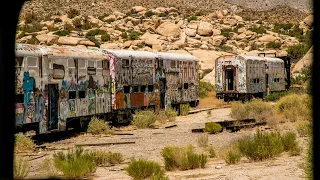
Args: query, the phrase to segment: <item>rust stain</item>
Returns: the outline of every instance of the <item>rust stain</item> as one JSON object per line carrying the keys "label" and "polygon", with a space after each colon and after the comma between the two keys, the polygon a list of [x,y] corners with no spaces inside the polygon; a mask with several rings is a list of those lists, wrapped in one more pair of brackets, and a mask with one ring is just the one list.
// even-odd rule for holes
{"label": "rust stain", "polygon": [[116,94],[116,108],[119,109],[124,109],[124,95],[123,91],[118,91]]}
{"label": "rust stain", "polygon": [[130,95],[131,107],[140,107],[144,106],[144,93],[140,92],[142,93],[131,93]]}

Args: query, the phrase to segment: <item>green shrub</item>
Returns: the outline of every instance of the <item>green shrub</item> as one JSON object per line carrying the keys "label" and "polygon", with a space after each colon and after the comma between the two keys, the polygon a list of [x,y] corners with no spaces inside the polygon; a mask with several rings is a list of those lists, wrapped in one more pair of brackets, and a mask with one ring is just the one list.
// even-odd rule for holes
{"label": "green shrub", "polygon": [[113,132],[114,131],[110,129],[110,127],[105,121],[94,116],[94,117],[91,118],[91,120],[88,125],[87,132],[93,134],[112,134]]}
{"label": "green shrub", "polygon": [[235,164],[239,163],[240,159],[241,159],[241,155],[237,150],[233,149],[229,150],[228,150],[224,158],[225,162],[228,164]]}
{"label": "green shrub", "polygon": [[279,33],[283,33],[281,34],[285,33],[290,30],[293,26],[293,24],[291,23],[283,24],[275,23],[274,26],[273,31]]}
{"label": "green shrub", "polygon": [[254,26],[248,29],[249,30],[253,32],[256,32],[258,34],[262,34],[266,33],[265,26],[264,28],[261,24],[260,26]]}
{"label": "green shrub", "polygon": [[153,110],[143,110],[145,111],[140,111],[136,112],[133,118],[133,124],[137,126],[137,128],[146,128],[150,127],[154,122],[155,124],[155,122],[157,118]]}
{"label": "green shrub", "polygon": [[18,133],[16,134],[15,135],[15,144],[14,149],[16,153],[25,152],[33,152],[35,148],[35,145],[33,141],[30,137],[27,136],[22,133]]}
{"label": "green shrub", "polygon": [[65,36],[70,34],[71,33],[67,30],[60,30],[53,33],[54,34],[60,36]]}
{"label": "green shrub", "polygon": [[207,68],[209,69],[204,69],[200,77],[200,79],[202,79],[208,74],[214,70],[211,68]]}
{"label": "green shrub", "polygon": [[288,57],[291,58],[292,62],[296,62],[302,58],[308,51],[310,48],[311,47],[303,43],[299,43],[299,44],[291,46],[286,50],[288,54]]}
{"label": "green shrub", "polygon": [[200,147],[204,148],[208,146],[208,134],[205,134],[198,136],[197,142],[199,147]]}
{"label": "green shrub", "polygon": [[87,36],[86,38],[95,44],[95,46],[100,47],[101,44],[100,43],[94,36]]}
{"label": "green shrub", "polygon": [[105,34],[101,36],[101,40],[104,42],[109,41],[111,38],[109,34]]}
{"label": "green shrub", "polygon": [[23,26],[21,30],[26,32],[29,33],[37,32],[42,30],[43,25],[42,25],[38,22],[34,21],[30,24],[26,25]]}
{"label": "green shrub", "polygon": [[24,158],[19,157],[16,155],[14,155],[14,167],[13,171],[14,179],[25,179],[28,175],[30,171],[29,165],[28,161],[23,159]]}
{"label": "green shrub", "polygon": [[123,39],[127,39],[128,37],[127,33],[126,32],[122,32],[121,36]]}
{"label": "green shrub", "polygon": [[24,19],[26,24],[33,23],[31,22],[37,21],[37,19],[36,15],[32,12],[28,13],[26,13]]}
{"label": "green shrub", "polygon": [[213,122],[207,122],[209,123],[205,123],[205,131],[211,133],[211,134],[215,134],[222,131],[222,127],[219,123]]}
{"label": "green shrub", "polygon": [[310,136],[312,131],[312,127],[311,125],[312,123],[308,121],[304,120],[302,121],[300,121],[296,122],[296,128],[298,132],[301,137],[308,136]]}
{"label": "green shrub", "polygon": [[143,15],[146,17],[150,17],[154,15],[155,15],[152,11],[148,11]]}
{"label": "green shrub", "polygon": [[282,138],[279,132],[262,132],[258,130],[257,129],[256,135],[255,133],[253,137],[247,137],[239,140],[238,142],[238,146],[240,153],[247,157],[247,158],[255,161],[259,161],[275,157],[277,156],[284,151],[284,147],[282,143]]}
{"label": "green shrub", "polygon": [[287,91],[284,91],[280,92],[272,92],[267,96],[265,96],[265,100],[268,101],[276,101],[280,99],[282,97],[288,94],[288,93]]}
{"label": "green shrub", "polygon": [[187,19],[189,23],[191,21],[196,21],[197,20],[197,16],[192,15],[193,16],[191,16]]}
{"label": "green shrub", "polygon": [[105,151],[95,151],[91,152],[93,160],[97,166],[112,166],[116,164],[119,164],[124,161],[122,154],[118,153],[109,152]]}
{"label": "green shrub", "polygon": [[96,171],[96,165],[92,159],[92,155],[88,151],[84,151],[82,147],[77,146],[75,149],[68,150],[66,154],[60,151],[61,152],[56,153],[53,155],[54,159],[55,167],[62,172],[65,178],[70,179],[80,179],[88,176],[92,174]]}
{"label": "green shrub", "polygon": [[132,31],[130,32],[128,38],[129,36],[129,40],[138,40],[138,39],[141,34],[135,31]]}
{"label": "green shrub", "polygon": [[259,48],[259,46],[254,43],[253,43],[250,48],[250,51],[254,50],[258,50]]}
{"label": "green shrub", "polygon": [[97,29],[93,30],[90,30],[90,31],[86,33],[86,37],[88,37],[98,35],[103,35],[107,34],[107,32],[103,30]]}
{"label": "green shrub", "polygon": [[234,31],[230,28],[223,28],[225,29],[221,29],[221,35],[225,36],[227,39],[230,39],[230,32],[232,32]]}
{"label": "green shrub", "polygon": [[281,138],[282,138],[282,142],[284,149],[284,151],[288,151],[291,153],[289,154],[295,155],[299,155],[300,153],[300,148],[298,143],[296,139],[296,134],[293,132],[287,132],[283,134]]}
{"label": "green shrub", "polygon": [[81,18],[75,18],[77,19],[73,19],[72,22],[75,28],[77,29],[81,29],[82,27],[82,22]]}
{"label": "green shrub", "polygon": [[68,16],[67,14],[68,18],[72,19],[77,16],[81,14],[80,13],[78,10],[74,9],[71,9],[67,12]]}
{"label": "green shrub", "polygon": [[58,23],[63,21],[59,18],[55,18],[54,21],[54,23]]}
{"label": "green shrub", "polygon": [[157,16],[160,17],[167,17],[169,15],[165,13],[161,13]]}
{"label": "green shrub", "polygon": [[167,119],[169,119],[170,122],[175,121],[176,117],[178,114],[178,113],[175,109],[171,108],[167,108],[164,112]]}
{"label": "green shrub", "polygon": [[251,101],[243,103],[239,102],[235,102],[231,107],[231,112],[230,114],[232,118],[237,119],[256,119],[256,121],[261,122],[266,120],[266,118],[272,115],[273,115],[273,109],[272,105],[267,102],[265,102],[260,99],[255,99]]}
{"label": "green shrub", "polygon": [[280,98],[280,99],[277,103],[277,108],[278,112],[284,115],[284,117],[294,122],[300,120],[312,120],[312,99],[310,95],[305,94],[303,95],[292,94]]}
{"label": "green shrub", "polygon": [[233,48],[232,47],[227,45],[221,44],[222,45],[218,46],[218,49],[221,51],[233,53]]}
{"label": "green shrub", "polygon": [[163,150],[162,148],[161,154],[163,157],[165,161],[165,169],[168,170],[176,170],[174,169],[184,170],[200,168],[204,168],[207,162],[207,156],[203,154],[198,154],[194,153],[194,148],[191,144],[187,146],[180,147],[176,146],[166,146]]}
{"label": "green shrub", "polygon": [[98,19],[102,21],[103,21],[104,18],[110,15],[105,13],[102,15],[98,16]]}
{"label": "green shrub", "polygon": [[165,177],[165,173],[164,171],[158,163],[154,161],[150,161],[145,159],[132,159],[129,164],[128,167],[125,168],[125,170],[129,175],[129,176],[133,177],[134,180],[141,180],[149,178],[152,179],[167,179],[167,177]]}
{"label": "green shrub", "polygon": [[199,81],[199,84],[198,89],[199,87],[198,95],[200,98],[204,98],[208,96],[208,92],[211,92],[215,90],[214,86],[211,83],[203,81]]}
{"label": "green shrub", "polygon": [[97,27],[98,25],[97,24],[93,24],[93,23],[89,21],[88,17],[86,16],[83,21],[82,28],[83,30],[87,30],[93,28],[93,27]]}
{"label": "green shrub", "polygon": [[189,114],[190,106],[187,102],[186,104],[180,104],[180,113],[183,117],[184,116]]}
{"label": "green shrub", "polygon": [[67,22],[66,22],[63,27],[65,31],[66,30],[70,32],[74,30],[74,28],[72,24]]}
{"label": "green shrub", "polygon": [[270,42],[266,44],[266,47],[269,48],[277,49],[281,47],[282,44],[279,42]]}

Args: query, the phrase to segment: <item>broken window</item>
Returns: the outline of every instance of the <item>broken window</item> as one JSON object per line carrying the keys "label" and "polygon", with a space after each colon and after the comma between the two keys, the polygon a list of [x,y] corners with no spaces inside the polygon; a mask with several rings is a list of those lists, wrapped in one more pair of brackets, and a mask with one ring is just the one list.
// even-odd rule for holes
{"label": "broken window", "polygon": [[24,94],[16,94],[16,103],[24,103]]}
{"label": "broken window", "polygon": [[98,75],[102,75],[103,70],[103,66],[102,61],[97,61],[97,65],[96,74]]}
{"label": "broken window", "polygon": [[188,83],[184,83],[184,89],[188,89]]}
{"label": "broken window", "polygon": [[133,93],[138,92],[139,92],[139,86],[132,86],[132,92],[135,92]]}
{"label": "broken window", "polygon": [[129,67],[129,59],[122,59],[122,67]]}
{"label": "broken window", "polygon": [[124,93],[130,93],[130,86],[124,86]]}
{"label": "broken window", "polygon": [[87,75],[86,62],[85,60],[81,59],[79,59],[78,62],[78,75],[81,76],[86,76]]}
{"label": "broken window", "polygon": [[69,91],[69,99],[75,99],[76,97],[76,91]]}
{"label": "broken window", "polygon": [[172,60],[170,62],[170,67],[172,68],[176,68],[176,61]]}
{"label": "broken window", "polygon": [[153,85],[148,85],[148,92],[153,92]]}
{"label": "broken window", "polygon": [[86,96],[86,95],[85,91],[80,91],[78,92],[79,94],[79,98],[85,98]]}
{"label": "broken window", "polygon": [[141,86],[140,88],[140,92],[145,92],[146,88],[146,86]]}
{"label": "broken window", "polygon": [[95,61],[88,60],[88,64],[87,73],[89,75],[96,75],[96,70]]}

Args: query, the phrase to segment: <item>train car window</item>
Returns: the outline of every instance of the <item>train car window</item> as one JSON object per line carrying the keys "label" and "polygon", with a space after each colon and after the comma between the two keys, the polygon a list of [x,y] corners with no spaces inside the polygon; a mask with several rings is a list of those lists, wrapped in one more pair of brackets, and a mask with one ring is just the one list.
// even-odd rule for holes
{"label": "train car window", "polygon": [[104,63],[104,67],[103,65],[104,69],[105,69],[109,70],[110,68],[110,64],[108,60],[105,60]]}
{"label": "train car window", "polygon": [[85,98],[86,95],[84,94],[86,94],[85,91],[78,91],[79,95],[79,98]]}
{"label": "train car window", "polygon": [[130,93],[130,86],[124,86],[124,93]]}
{"label": "train car window", "polygon": [[122,67],[129,67],[129,59],[122,59]]}
{"label": "train car window", "polygon": [[184,83],[184,89],[188,89],[188,83]]}
{"label": "train car window", "polygon": [[170,61],[170,67],[172,68],[176,68],[176,61],[172,61],[174,60]]}
{"label": "train car window", "polygon": [[180,61],[177,61],[177,68],[180,68]]}
{"label": "train car window", "polygon": [[75,68],[75,63],[74,59],[68,59],[68,68]]}
{"label": "train car window", "polygon": [[153,92],[153,88],[154,90],[153,86],[154,85],[148,85],[148,92]]}
{"label": "train car window", "polygon": [[259,83],[259,79],[257,79],[257,83]]}
{"label": "train car window", "polygon": [[256,83],[256,79],[253,79],[253,83]]}
{"label": "train car window", "polygon": [[16,94],[16,103],[24,103],[24,94]]}
{"label": "train car window", "polygon": [[79,59],[78,62],[78,75],[81,76],[86,76],[87,75],[86,62],[85,60],[81,59]]}
{"label": "train car window", "polygon": [[88,64],[87,73],[89,75],[96,75],[96,70],[95,61],[92,61],[88,60]]}
{"label": "train car window", "polygon": [[97,61],[97,67],[96,71],[97,75],[102,75],[103,68],[102,61]]}
{"label": "train car window", "polygon": [[139,86],[132,86],[132,92],[139,92]]}
{"label": "train car window", "polygon": [[69,99],[75,99],[76,97],[76,91],[69,91]]}
{"label": "train car window", "polygon": [[146,86],[141,86],[140,88],[140,92],[145,92],[146,88]]}
{"label": "train car window", "polygon": [[27,63],[28,67],[37,67],[37,62],[38,58],[36,57],[27,57]]}
{"label": "train car window", "polygon": [[65,70],[63,65],[57,64],[54,63],[53,66],[53,79],[63,79],[65,75]]}

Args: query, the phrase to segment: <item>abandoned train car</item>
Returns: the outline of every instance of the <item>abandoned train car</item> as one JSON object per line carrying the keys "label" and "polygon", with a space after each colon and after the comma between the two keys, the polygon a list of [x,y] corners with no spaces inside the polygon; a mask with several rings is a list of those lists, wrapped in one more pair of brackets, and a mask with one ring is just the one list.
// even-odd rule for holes
{"label": "abandoned train car", "polygon": [[215,66],[215,82],[217,94],[217,98],[222,98],[226,101],[233,99],[238,100],[248,100],[254,97],[263,98],[273,92],[286,90],[286,73],[285,63],[282,59],[274,57],[247,56],[245,55],[226,55],[220,57],[216,59]]}
{"label": "abandoned train car", "polygon": [[24,44],[16,44],[16,116],[15,121],[18,131],[34,130],[39,134],[55,131],[64,131],[70,128],[81,128],[94,115],[99,116],[112,123],[128,123],[132,118],[132,112],[136,109],[152,107],[157,111],[176,105],[178,109],[180,104],[188,103],[196,106],[198,102],[197,60],[194,56],[169,53],[163,53],[140,51],[99,49],[94,50],[65,47],[39,46]]}

